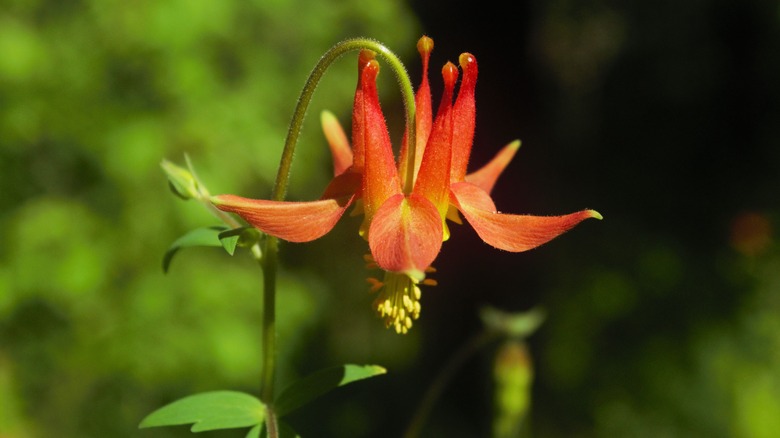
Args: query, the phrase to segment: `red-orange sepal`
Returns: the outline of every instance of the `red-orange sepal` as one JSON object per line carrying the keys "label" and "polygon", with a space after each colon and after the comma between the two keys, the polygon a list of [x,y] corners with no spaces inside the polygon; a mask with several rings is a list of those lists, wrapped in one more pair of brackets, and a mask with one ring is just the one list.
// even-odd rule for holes
{"label": "red-orange sepal", "polygon": [[[362,140],[365,156],[364,169],[362,175],[362,195],[364,203],[365,225],[369,225],[373,219],[374,214],[386,200],[392,196],[401,192],[400,184],[393,154],[392,145],[379,101],[376,85],[376,80],[379,70],[379,65],[377,61],[372,59],[367,62],[361,72],[362,102],[362,109],[355,108],[355,113],[361,113],[363,120],[362,131],[352,134],[359,136]],[[357,137],[354,142],[358,142]]]}
{"label": "red-orange sepal", "polygon": [[450,169],[452,157],[453,127],[452,102],[454,90],[458,75],[457,67],[448,62],[442,69],[442,74],[445,86],[444,91],[424,154],[419,171],[418,177],[414,186],[414,192],[430,200],[437,208],[443,220],[447,211],[449,199],[448,188],[450,181]]}
{"label": "red-orange sepal", "polygon": [[461,181],[465,178],[474,136],[476,111],[475,96],[475,89],[478,73],[476,57],[469,53],[462,53],[459,58],[459,63],[463,71],[463,75],[457,99],[453,108],[453,125],[452,160],[451,181]]}
{"label": "red-orange sepal", "polygon": [[[429,62],[430,56],[434,46],[432,39],[426,36],[422,36],[418,41],[417,46],[422,62],[422,76],[420,84],[415,96],[415,103],[416,109],[415,113],[416,141],[414,175],[410,178],[415,178],[421,164],[423,156],[433,123],[432,100],[430,87],[428,79]],[[409,147],[408,140],[404,134],[400,153],[399,168],[400,177],[403,182],[407,179],[409,152]]]}
{"label": "red-orange sepal", "polygon": [[601,215],[593,210],[584,210],[564,216],[538,216],[503,214],[496,211],[494,204],[489,195],[477,186],[467,182],[459,182],[451,185],[452,202],[464,216],[483,241],[497,248],[513,252],[519,252],[529,250],[541,245],[564,233],[586,219],[591,218],[601,219]]}
{"label": "red-orange sepal", "polygon": [[377,211],[369,229],[368,240],[372,255],[378,266],[387,271],[404,273],[420,282],[424,277],[424,272],[435,259],[441,248],[443,231],[442,220],[436,207],[425,197],[414,194],[408,195],[398,194],[389,198]]}
{"label": "red-orange sepal", "polygon": [[319,238],[328,233],[335,225],[352,202],[354,196],[338,199],[325,199],[308,202],[290,202],[250,199],[232,195],[220,195],[211,198],[212,203],[221,210],[237,214],[253,226],[265,233],[292,242],[308,242]]}
{"label": "red-orange sepal", "polygon": [[346,135],[337,118],[331,112],[325,111],[321,115],[321,123],[323,132],[329,145],[333,161],[334,177],[341,174],[353,165],[354,156]]}

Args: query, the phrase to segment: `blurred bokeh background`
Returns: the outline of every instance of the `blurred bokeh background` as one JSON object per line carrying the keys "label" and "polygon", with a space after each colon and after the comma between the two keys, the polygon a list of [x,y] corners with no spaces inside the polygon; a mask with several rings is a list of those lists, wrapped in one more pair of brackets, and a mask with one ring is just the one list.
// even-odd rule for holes
{"label": "blurred bokeh background", "polygon": [[[199,205],[172,197],[158,163],[164,158],[181,163],[186,152],[211,191],[267,198],[298,91],[319,56],[335,42],[354,35],[378,38],[404,58],[416,84],[420,69],[414,44],[422,33],[433,36],[432,78],[435,97],[441,89],[438,67],[467,50],[479,58],[477,131],[472,166],[482,165],[503,145],[519,137],[524,144],[494,191],[498,208],[512,213],[561,214],[589,207],[601,211],[604,222],[589,221],[547,245],[523,254],[502,253],[482,243],[468,226],[456,227],[436,263],[438,286],[424,289],[422,317],[406,337],[385,329],[371,311],[361,256],[367,248],[355,232],[359,219],[347,218],[327,237],[307,245],[284,245],[279,311],[279,386],[320,368],[345,363],[377,363],[390,369],[388,375],[341,389],[289,417],[289,421],[304,437],[401,436],[427,387],[463,343],[482,330],[478,309],[488,305],[513,313],[543,307],[548,318],[527,343],[534,372],[530,411],[522,427],[529,436],[773,437],[780,428],[780,255],[776,235],[780,210],[780,2],[767,0],[622,2],[557,0],[514,2],[511,9],[464,1],[202,1],[6,0],[0,8],[0,437],[189,437],[188,427],[137,431],[139,419],[164,403],[199,391],[226,389],[258,392],[260,356],[260,274],[248,257],[230,257],[217,248],[181,251],[165,276],[159,265],[173,239],[194,228],[216,223]],[[493,369],[498,345],[488,345],[460,367],[425,426],[424,436],[490,436],[496,389]],[[356,68],[349,56],[329,71],[315,96],[294,164],[289,199],[315,199],[327,183],[330,163],[317,118],[322,109],[331,109],[348,126]],[[394,140],[401,136],[402,109],[390,70],[385,69],[379,84]],[[242,437],[245,431],[203,433],[205,437]]]}

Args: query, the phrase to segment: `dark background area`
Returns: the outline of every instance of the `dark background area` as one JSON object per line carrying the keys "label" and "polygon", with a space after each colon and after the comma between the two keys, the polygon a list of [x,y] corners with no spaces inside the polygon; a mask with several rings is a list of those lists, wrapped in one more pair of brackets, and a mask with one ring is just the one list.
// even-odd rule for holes
{"label": "dark background area", "polygon": [[[427,33],[436,36],[436,53],[453,59],[463,50],[476,54],[480,62],[477,132],[472,164],[486,162],[497,146],[519,137],[524,145],[493,192],[501,211],[556,215],[585,207],[598,209],[605,217],[602,223],[588,222],[546,246],[517,256],[487,249],[471,232],[457,230],[438,261],[443,283],[456,285],[457,294],[435,290],[426,295],[433,303],[423,323],[425,350],[432,364],[480,324],[472,309],[487,304],[518,311],[541,305],[550,313],[545,324],[530,341],[537,368],[531,423],[536,436],[761,436],[759,419],[771,414],[773,406],[760,403],[746,407],[741,368],[763,367],[773,343],[753,327],[757,304],[778,290],[759,292],[770,274],[753,265],[776,249],[775,243],[752,247],[742,239],[772,240],[765,222],[776,223],[779,182],[780,108],[780,32],[777,2],[552,2],[519,2],[516,12],[452,1],[446,8],[426,2],[412,3]],[[469,398],[488,394],[477,377],[486,367],[478,361],[462,372],[460,382],[470,386]],[[458,411],[464,393],[452,390],[454,417],[465,418],[471,410]],[[776,397],[778,386],[773,377],[765,390]],[[718,363],[733,354],[734,368]]]}

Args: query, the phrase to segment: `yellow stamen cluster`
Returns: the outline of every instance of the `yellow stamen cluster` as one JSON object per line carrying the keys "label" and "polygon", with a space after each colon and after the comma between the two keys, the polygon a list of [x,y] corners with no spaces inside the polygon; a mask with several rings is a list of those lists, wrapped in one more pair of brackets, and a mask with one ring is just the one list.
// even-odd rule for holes
{"label": "yellow stamen cluster", "polygon": [[421,296],[421,291],[418,285],[409,277],[403,274],[387,272],[383,282],[378,282],[371,288],[376,290],[378,285],[378,295],[372,305],[384,320],[386,327],[394,327],[395,331],[400,334],[407,333],[412,326],[414,320],[419,318],[421,308],[419,300]]}
{"label": "yellow stamen cluster", "polygon": [[[387,328],[393,327],[398,334],[405,334],[411,329],[414,320],[419,318],[421,307],[420,301],[421,291],[419,284],[436,285],[434,280],[426,279],[421,282],[413,279],[406,274],[394,272],[385,272],[383,281],[373,278],[367,278],[371,286],[370,291],[378,294],[373,302],[372,306],[384,321]],[[370,256],[366,256],[367,268],[376,268],[376,264]],[[434,272],[434,268],[428,268],[425,272]]]}

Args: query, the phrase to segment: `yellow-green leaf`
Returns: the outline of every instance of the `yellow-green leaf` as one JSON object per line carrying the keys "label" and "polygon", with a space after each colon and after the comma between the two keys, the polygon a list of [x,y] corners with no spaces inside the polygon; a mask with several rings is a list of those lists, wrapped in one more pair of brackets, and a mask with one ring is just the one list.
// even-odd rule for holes
{"label": "yellow-green leaf", "polygon": [[265,419],[265,406],[260,400],[253,396],[245,393],[232,391],[214,391],[194,395],[183,398],[158,409],[150,414],[140,423],[139,428],[144,428],[192,424],[191,432],[198,432],[211,430],[250,427],[260,425]]}

